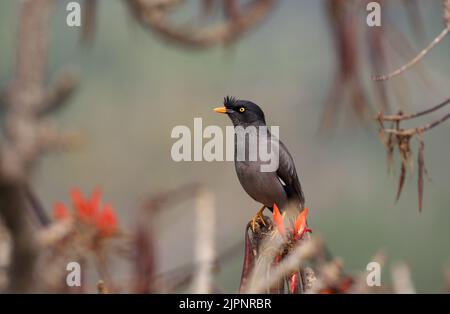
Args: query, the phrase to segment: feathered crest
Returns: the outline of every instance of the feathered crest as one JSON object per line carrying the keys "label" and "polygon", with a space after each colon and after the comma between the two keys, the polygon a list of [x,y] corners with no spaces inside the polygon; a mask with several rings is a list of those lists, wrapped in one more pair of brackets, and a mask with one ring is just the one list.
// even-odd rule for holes
{"label": "feathered crest", "polygon": [[236,101],[236,98],[231,96],[226,96],[224,99],[224,106],[227,107],[233,107]]}

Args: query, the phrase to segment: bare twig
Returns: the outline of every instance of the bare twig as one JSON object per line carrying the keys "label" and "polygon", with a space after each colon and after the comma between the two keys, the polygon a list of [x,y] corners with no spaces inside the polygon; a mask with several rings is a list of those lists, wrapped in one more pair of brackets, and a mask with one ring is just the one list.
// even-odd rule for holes
{"label": "bare twig", "polygon": [[394,129],[385,129],[384,132],[386,133],[390,133],[401,136],[411,136],[419,134],[432,129],[437,126],[444,122],[450,118],[450,113],[448,113],[441,118],[432,122],[427,124],[420,127],[402,130],[402,129],[398,130]]}
{"label": "bare twig", "polygon": [[384,75],[376,76],[372,76],[372,79],[376,81],[383,81],[388,80],[404,72],[413,66],[418,62],[426,55],[438,44],[447,36],[450,31],[450,25],[443,29],[443,30],[430,44],[411,60],[396,70],[388,74]]}
{"label": "bare twig", "polygon": [[381,112],[376,118],[377,120],[380,119],[383,121],[400,121],[413,119],[430,113],[438,110],[450,104],[450,98],[435,106],[425,110],[412,114],[405,114],[402,112],[396,115],[383,115]]}
{"label": "bare twig", "polygon": [[450,31],[450,0],[442,0],[443,6],[443,12],[445,27],[439,35],[424,49],[411,60],[396,70],[386,75],[376,76],[372,76],[372,79],[376,81],[381,81],[388,80],[402,73],[407,70],[413,66],[417,63],[426,55],[447,36]]}
{"label": "bare twig", "polygon": [[[379,121],[382,138],[384,139],[386,133],[396,135],[402,137],[411,137],[429,130],[437,126],[445,121],[450,118],[450,113],[449,113],[438,119],[432,122],[416,128],[404,129],[400,129],[399,125],[400,121],[414,119],[431,113],[445,107],[450,104],[450,99],[448,99],[443,102],[437,105],[425,110],[412,114],[405,114],[401,111],[396,115],[384,115],[380,111],[375,119]],[[388,121],[396,122],[396,129],[385,129],[383,123],[383,122]]]}

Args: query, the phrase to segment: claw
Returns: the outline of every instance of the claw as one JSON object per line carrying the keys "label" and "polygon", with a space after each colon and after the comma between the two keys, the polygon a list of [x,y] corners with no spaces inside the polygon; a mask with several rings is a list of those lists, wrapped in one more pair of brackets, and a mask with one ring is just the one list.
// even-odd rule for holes
{"label": "claw", "polygon": [[266,221],[265,223],[264,217],[262,213],[264,211],[265,207],[264,205],[256,214],[253,218],[251,223],[252,231],[255,232],[256,230],[257,220],[259,219],[265,227],[266,225],[267,227]]}

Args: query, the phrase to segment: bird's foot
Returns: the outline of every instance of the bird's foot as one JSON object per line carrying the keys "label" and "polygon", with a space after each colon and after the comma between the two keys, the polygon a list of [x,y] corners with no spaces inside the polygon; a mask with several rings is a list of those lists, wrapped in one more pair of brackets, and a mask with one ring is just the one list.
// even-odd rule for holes
{"label": "bird's foot", "polygon": [[265,208],[265,206],[263,206],[256,214],[253,218],[251,223],[252,231],[255,232],[257,227],[258,221],[259,219],[265,227],[266,226],[267,226],[266,222],[265,222],[263,214],[262,214]]}

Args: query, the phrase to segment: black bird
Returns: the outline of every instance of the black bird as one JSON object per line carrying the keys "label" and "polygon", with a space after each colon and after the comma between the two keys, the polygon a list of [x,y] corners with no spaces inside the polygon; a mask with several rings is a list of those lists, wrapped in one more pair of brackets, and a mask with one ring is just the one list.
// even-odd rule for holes
{"label": "black bird", "polygon": [[[297,174],[294,162],[292,157],[285,145],[278,138],[279,148],[279,162],[277,170],[270,172],[261,172],[261,166],[262,162],[259,158],[253,161],[245,155],[246,159],[240,162],[237,158],[238,150],[243,148],[237,146],[243,144],[242,141],[238,142],[235,133],[235,169],[240,182],[245,191],[255,200],[263,204],[263,206],[257,213],[253,219],[252,224],[253,230],[255,230],[255,224],[258,217],[265,224],[262,212],[267,207],[271,212],[273,209],[273,205],[276,204],[278,208],[286,210],[289,207],[294,207],[303,210],[305,199]],[[252,102],[244,100],[238,100],[228,96],[224,100],[224,107],[215,108],[214,111],[221,113],[227,114],[231,120],[235,128],[239,126],[245,128],[252,126],[257,130],[262,126],[266,126],[265,115],[259,106]],[[267,141],[271,141],[276,138],[268,130]],[[245,152],[248,152],[249,141],[247,136],[244,141],[245,145]],[[256,136],[260,139],[260,132],[256,132]]]}

